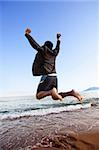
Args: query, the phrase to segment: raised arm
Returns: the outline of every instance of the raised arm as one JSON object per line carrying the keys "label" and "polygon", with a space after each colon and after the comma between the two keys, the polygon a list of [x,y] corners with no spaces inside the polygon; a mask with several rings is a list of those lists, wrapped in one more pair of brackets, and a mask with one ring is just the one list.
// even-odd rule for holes
{"label": "raised arm", "polygon": [[31,30],[30,29],[26,29],[25,34],[25,35],[28,40],[30,44],[34,49],[38,51],[43,50],[43,48],[33,39],[34,38],[30,36]]}
{"label": "raised arm", "polygon": [[59,52],[60,48],[60,38],[61,34],[59,33],[57,33],[57,41],[55,49],[53,51],[54,55],[56,55],[57,56]]}

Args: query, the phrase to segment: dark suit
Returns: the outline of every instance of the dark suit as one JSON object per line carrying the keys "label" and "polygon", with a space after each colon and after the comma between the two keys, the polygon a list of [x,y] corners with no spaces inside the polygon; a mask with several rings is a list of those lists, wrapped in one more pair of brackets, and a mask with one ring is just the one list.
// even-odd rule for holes
{"label": "dark suit", "polygon": [[55,62],[57,54],[58,55],[60,47],[60,40],[57,40],[56,48],[52,50],[53,49],[48,48],[46,45],[40,46],[29,34],[25,34],[25,35],[32,47],[36,50],[37,50],[37,53],[34,60],[32,68],[32,72],[34,76],[47,75],[47,74],[56,73]]}

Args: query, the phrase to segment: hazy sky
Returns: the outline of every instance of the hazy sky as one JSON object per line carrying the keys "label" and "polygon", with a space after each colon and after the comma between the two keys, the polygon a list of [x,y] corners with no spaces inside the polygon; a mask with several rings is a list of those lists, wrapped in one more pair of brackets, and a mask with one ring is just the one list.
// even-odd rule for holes
{"label": "hazy sky", "polygon": [[34,59],[36,52],[29,44],[27,40],[24,35],[24,32],[27,27],[31,28],[32,32],[31,34],[37,42],[41,45],[47,40],[51,40],[54,44],[54,48],[56,44],[56,35],[58,31],[62,34],[61,41],[61,49],[57,59],[56,65],[58,77],[58,81],[59,91],[65,91],[73,89],[79,90],[83,90],[89,87],[94,86],[99,86],[99,47],[98,43],[99,25],[99,6],[98,2],[94,1],[79,1],[81,2],[74,1],[53,1],[55,2],[50,1],[46,2],[47,1],[20,1],[22,2],[16,1],[0,1],[0,96],[8,94],[22,94],[20,95],[27,94],[35,94],[40,77],[32,77],[32,63]]}

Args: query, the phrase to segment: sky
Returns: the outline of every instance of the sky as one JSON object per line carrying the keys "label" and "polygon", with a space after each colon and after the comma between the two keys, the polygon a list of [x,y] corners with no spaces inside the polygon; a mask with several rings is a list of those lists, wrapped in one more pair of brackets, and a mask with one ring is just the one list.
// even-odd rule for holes
{"label": "sky", "polygon": [[15,95],[35,95],[36,91],[40,78],[32,75],[32,64],[35,57],[36,51],[30,45],[24,35],[25,31],[27,27],[32,30],[31,35],[41,46],[47,40],[52,41],[55,48],[56,42],[56,34],[61,32],[61,49],[56,61],[56,66],[58,78],[58,91],[67,91],[73,89],[80,91],[93,86],[99,86],[99,47],[98,43],[99,37],[99,3],[96,1],[62,1],[57,1],[0,1],[0,96]]}

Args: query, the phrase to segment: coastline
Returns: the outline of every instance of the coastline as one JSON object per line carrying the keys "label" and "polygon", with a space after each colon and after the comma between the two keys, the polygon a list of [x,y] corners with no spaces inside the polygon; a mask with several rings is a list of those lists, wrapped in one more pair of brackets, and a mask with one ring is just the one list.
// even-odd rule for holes
{"label": "coastline", "polygon": [[51,150],[58,150],[63,149],[70,150],[99,150],[99,110],[98,106],[96,107],[92,107],[87,109],[68,112],[62,112],[58,114],[51,114],[42,116],[26,117],[10,120],[2,120],[0,124],[0,150]]}

